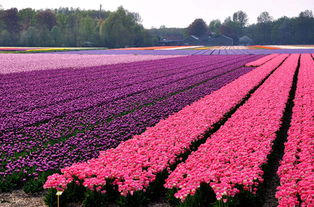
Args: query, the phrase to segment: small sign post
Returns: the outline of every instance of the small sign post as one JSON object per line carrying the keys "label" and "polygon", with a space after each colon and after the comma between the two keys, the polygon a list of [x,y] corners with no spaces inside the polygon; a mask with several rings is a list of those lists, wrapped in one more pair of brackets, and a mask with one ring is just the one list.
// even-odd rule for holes
{"label": "small sign post", "polygon": [[63,191],[57,191],[56,196],[57,194],[57,207],[60,207],[59,201],[59,197],[62,195]]}

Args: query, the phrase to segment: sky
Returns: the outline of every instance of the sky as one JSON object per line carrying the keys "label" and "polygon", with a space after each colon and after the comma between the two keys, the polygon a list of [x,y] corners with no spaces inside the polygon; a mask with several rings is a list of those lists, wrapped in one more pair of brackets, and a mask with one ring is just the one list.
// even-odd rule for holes
{"label": "sky", "polygon": [[283,16],[293,17],[298,16],[300,12],[306,10],[306,9],[314,11],[314,0],[229,0],[146,0],[0,0],[0,4],[4,10],[5,9],[15,7],[19,9],[30,7],[36,9],[56,8],[63,7],[69,7],[85,9],[98,9],[101,3],[104,10],[114,11],[121,5],[126,9],[130,11],[139,13],[142,19],[142,23],[145,28],[158,28],[163,25],[167,27],[186,27],[197,18],[203,18],[208,23],[214,19],[220,19],[222,22],[226,17],[231,16],[235,12],[241,10],[247,13],[250,24],[255,23],[258,15],[264,11],[268,11],[272,17],[276,19]]}

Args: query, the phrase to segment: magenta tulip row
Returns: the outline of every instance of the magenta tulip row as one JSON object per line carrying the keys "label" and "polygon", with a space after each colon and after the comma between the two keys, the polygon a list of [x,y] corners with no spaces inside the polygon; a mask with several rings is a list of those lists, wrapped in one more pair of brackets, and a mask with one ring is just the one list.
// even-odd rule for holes
{"label": "magenta tulip row", "polygon": [[293,112],[291,123],[288,133],[288,139],[285,145],[285,152],[278,173],[280,180],[280,185],[276,194],[280,207],[293,206],[314,206],[314,139],[314,105],[313,101],[314,93],[314,62],[309,53],[301,56],[300,69],[298,79],[298,83],[295,96]]}
{"label": "magenta tulip row", "polygon": [[241,184],[245,190],[256,193],[258,184],[263,182],[263,172],[261,166],[267,163],[267,157],[270,153],[272,149],[272,144],[276,137],[276,131],[278,131],[281,125],[281,121],[292,85],[294,75],[297,67],[299,55],[291,55],[265,82],[250,98],[247,102],[236,111],[221,128],[208,139],[205,144],[201,145],[197,151],[191,154],[185,163],[181,163],[170,175],[166,182],[165,187],[170,189],[173,188],[179,189],[175,196],[183,201],[189,195],[193,195],[200,186],[201,183],[206,183],[210,185],[215,192],[217,200],[226,199],[229,197],[233,197],[241,191],[236,187]]}
{"label": "magenta tulip row", "polygon": [[280,54],[272,54],[265,56],[257,60],[247,63],[245,66],[249,67],[252,66],[260,66],[264,64],[274,58],[278,56]]}
{"label": "magenta tulip row", "polygon": [[99,157],[88,161],[89,162],[75,164],[61,170],[62,174],[55,174],[49,177],[43,188],[49,188],[64,189],[68,183],[72,182],[74,176],[83,181],[84,186],[101,191],[106,184],[107,179],[113,180],[113,184],[117,184],[120,194],[125,196],[136,191],[144,190],[156,179],[156,175],[165,170],[169,171],[169,167],[177,161],[177,156],[187,151],[193,142],[202,138],[205,132],[213,127],[213,125],[222,119],[224,115],[241,102],[251,90],[262,82],[262,80],[284,61],[287,55],[280,55],[264,65],[246,74],[215,92],[186,107],[177,113],[160,122],[155,126],[146,130],[143,134],[135,136],[131,139],[122,143],[116,148],[101,152]]}

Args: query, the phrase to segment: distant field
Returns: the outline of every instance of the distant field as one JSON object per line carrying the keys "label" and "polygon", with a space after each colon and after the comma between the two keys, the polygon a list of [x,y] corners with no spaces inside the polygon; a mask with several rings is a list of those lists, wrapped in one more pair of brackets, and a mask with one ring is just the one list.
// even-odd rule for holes
{"label": "distant field", "polygon": [[68,47],[64,48],[50,47],[0,47],[0,53],[40,53],[49,52],[64,51],[68,51],[87,50],[92,50],[103,49],[105,48],[87,47]]}

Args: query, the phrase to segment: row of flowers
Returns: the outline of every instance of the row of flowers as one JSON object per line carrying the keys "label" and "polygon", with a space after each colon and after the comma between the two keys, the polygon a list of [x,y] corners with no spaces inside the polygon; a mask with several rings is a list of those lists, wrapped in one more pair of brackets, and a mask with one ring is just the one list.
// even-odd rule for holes
{"label": "row of flowers", "polygon": [[169,58],[173,57],[168,55],[167,56],[143,55],[108,55],[110,56],[96,55],[91,56],[89,55],[65,54],[64,55],[56,54],[48,54],[0,54],[1,63],[0,64],[0,74],[3,74],[21,72],[39,70],[57,69],[66,68],[78,68],[94,66],[113,64],[122,63],[126,63],[138,61],[151,60]]}
{"label": "row of flowers", "polygon": [[205,132],[213,127],[213,125],[221,120],[223,116],[241,102],[252,89],[260,84],[264,78],[268,76],[288,55],[281,55],[261,67],[246,74],[215,92],[186,107],[177,113],[158,123],[155,127],[149,128],[143,133],[135,136],[131,139],[122,143],[116,148],[101,152],[99,157],[88,161],[89,162],[75,164],[61,170],[62,174],[55,174],[49,177],[44,187],[47,188],[65,189],[68,183],[72,182],[74,177],[82,181],[84,186],[92,190],[96,189],[101,191],[109,178],[114,184],[118,186],[118,190],[122,196],[131,195],[136,191],[146,190],[150,183],[156,180],[156,175],[166,170],[170,171],[169,167],[177,161],[177,156],[189,150],[192,143],[202,138]]}
{"label": "row of flowers", "polygon": [[279,168],[278,173],[280,180],[280,185],[276,194],[280,207],[293,206],[314,206],[314,139],[314,106],[313,102],[314,92],[314,62],[309,53],[301,56],[301,59],[297,87],[294,101],[294,105],[291,123],[288,133],[287,141],[285,144],[285,152]]}
{"label": "row of flowers", "polygon": [[[179,63],[185,60],[183,58],[180,62],[180,58],[172,58],[152,60],[147,60],[128,63],[111,64],[109,60],[116,60],[111,56],[103,56],[102,60],[108,60],[107,64],[76,67],[70,67],[60,68],[57,70],[53,70],[35,71],[42,66],[48,67],[50,61],[42,60],[41,65],[34,62],[34,71],[30,71],[26,73],[14,73],[2,75],[0,88],[2,92],[1,94],[4,99],[3,104],[13,99],[15,102],[15,96],[22,94],[27,97],[38,93],[46,95],[47,94],[62,92],[63,91],[54,91],[59,88],[64,90],[69,86],[75,86],[84,82],[88,82],[102,78],[108,78],[112,77],[115,82],[117,76],[130,76],[129,72],[135,74],[143,72],[142,67],[147,67],[147,71],[152,71],[152,67],[154,67],[154,63],[165,66],[170,63],[173,63],[173,59],[176,59]],[[61,60],[64,55],[60,55]],[[67,61],[71,62],[71,58]],[[5,67],[5,64],[0,67]],[[88,61],[92,61],[92,59],[87,61],[88,65]],[[43,90],[44,87],[47,90]]]}
{"label": "row of flowers", "polygon": [[[197,73],[178,81],[170,83],[163,82],[156,88],[132,95],[119,100],[110,102],[101,106],[96,106],[86,110],[66,114],[66,116],[53,119],[39,125],[25,127],[21,129],[4,133],[1,137],[0,142],[0,158],[3,168],[4,179],[8,176],[15,172],[23,173],[23,177],[31,178],[29,174],[35,167],[35,174],[52,170],[57,170],[63,167],[68,166],[75,162],[84,161],[98,156],[100,150],[106,150],[113,147],[116,147],[119,143],[145,131],[146,127],[151,127],[161,120],[178,111],[185,106],[218,89],[242,75],[253,69],[241,67],[248,61],[257,57],[250,57],[234,63],[232,57],[229,58],[232,60],[224,59],[223,63],[215,64],[216,69],[204,64],[203,72],[199,74]],[[208,62],[215,62],[214,59],[209,57],[201,57]],[[189,62],[189,58],[186,58],[186,62]],[[189,57],[195,59],[198,57]],[[124,112],[130,112],[125,115]]]}
{"label": "row of flowers", "polygon": [[[60,56],[60,60],[61,62],[66,60],[66,55],[45,55],[48,57],[41,57],[42,55],[37,58],[41,61],[31,59],[31,57],[25,57],[22,54],[21,63],[17,62],[14,66],[10,60],[14,61],[18,61],[16,57],[7,57],[7,60],[2,63],[1,68],[7,67],[14,67],[18,68],[19,66],[28,62],[32,65],[34,65],[33,70],[26,73],[14,73],[6,74],[1,76],[2,81],[0,86],[9,89],[13,92],[18,89],[21,89],[21,85],[25,85],[27,88],[36,90],[38,84],[52,84],[54,80],[58,81],[62,80],[67,82],[72,81],[76,81],[76,78],[84,78],[81,76],[88,73],[87,79],[90,75],[92,77],[98,73],[110,71],[112,74],[128,72],[132,71],[137,72],[134,67],[148,66],[152,62],[157,64],[164,65],[171,63],[173,58],[184,57],[182,56],[166,56],[164,59],[163,56],[133,56],[135,57],[139,57],[139,61],[129,55],[121,55],[121,57],[115,55],[101,56],[96,56],[101,64],[94,63],[90,63],[93,59],[87,59],[88,56],[82,55],[81,61],[86,63],[80,66],[76,62],[75,56],[69,55],[69,63],[64,65],[56,70],[50,70],[55,67],[50,65],[50,57],[53,61]],[[131,70],[124,71],[126,67],[131,67]],[[38,71],[41,67],[45,67],[45,70]],[[176,60],[180,62],[180,58]],[[27,79],[24,75],[27,74]],[[67,66],[72,64],[74,66]],[[70,69],[76,69],[74,70],[68,70]],[[126,62],[122,61],[125,59]]]}
{"label": "row of flowers", "polygon": [[250,47],[252,49],[263,49],[274,50],[281,49],[279,47],[269,46],[259,45],[255,45]]}
{"label": "row of flowers", "polygon": [[2,107],[0,110],[0,115],[9,115],[13,113],[21,113],[25,111],[29,112],[34,109],[56,104],[96,94],[101,97],[105,92],[109,92],[136,84],[142,84],[145,82],[157,81],[162,82],[165,78],[172,77],[179,78],[178,75],[180,74],[186,77],[187,73],[192,71],[195,74],[202,72],[201,69],[209,64],[214,68],[218,63],[223,62],[230,63],[232,58],[219,58],[216,60],[213,58],[201,58],[193,57],[188,61],[184,58],[176,58],[154,61],[147,61],[128,64],[120,64],[112,66],[106,66],[99,68],[94,68],[87,70],[81,70],[73,74],[59,73],[59,76],[37,78],[36,80],[25,83],[25,78],[16,82],[1,86],[5,93],[1,95],[1,99],[0,103]]}
{"label": "row of flowers", "polygon": [[245,65],[246,66],[250,67],[251,66],[260,66],[264,64],[274,58],[280,54],[271,54],[266,56],[265,56],[257,60],[250,62]]}
{"label": "row of flowers", "polygon": [[243,186],[244,190],[256,193],[258,184],[263,182],[263,172],[261,166],[267,162],[267,157],[270,153],[272,148],[272,144],[276,137],[276,131],[278,131],[281,125],[281,121],[292,85],[294,75],[297,67],[299,55],[291,55],[252,95],[247,102],[238,109],[224,125],[193,153],[189,156],[186,162],[179,164],[177,168],[172,172],[166,182],[165,187],[169,189],[174,188],[178,190],[174,196],[184,201],[188,195],[194,195],[201,183],[208,183],[214,191],[216,195],[217,200],[225,199],[224,202],[229,197],[233,197],[240,192],[238,186]]}
{"label": "row of flowers", "polygon": [[[79,90],[78,95],[75,93],[64,94],[65,97],[60,96],[61,100],[57,100],[53,99],[50,105],[48,101],[47,105],[44,97],[43,107],[32,107],[33,110],[23,110],[23,112],[0,118],[0,130],[6,130],[12,128],[22,128],[23,126],[32,124],[56,117],[66,113],[70,113],[92,107],[98,105],[102,105],[113,101],[149,90],[190,77],[207,72],[226,65],[238,62],[235,59],[233,62],[216,64],[202,62],[202,63],[184,68],[177,67],[181,65],[175,65],[173,71],[166,71],[164,75],[162,70],[160,74],[156,73],[151,76],[139,75],[139,78],[135,81],[131,78],[125,77],[125,79],[118,82],[122,83],[117,86],[110,82],[110,78],[107,78],[107,84],[97,84],[93,87],[91,86],[83,90]],[[207,57],[197,57],[193,56],[185,59],[185,61],[191,63],[197,58],[206,59],[210,61],[213,58]],[[158,65],[155,65],[156,70],[158,70]],[[141,70],[145,70],[144,66]],[[177,61],[174,58],[173,61]]]}
{"label": "row of flowers", "polygon": [[[9,132],[4,134],[2,137],[1,144],[2,148],[0,155],[4,155],[8,157],[12,156],[10,152],[22,151],[30,147],[30,143],[34,146],[40,146],[43,141],[42,137],[49,137],[52,139],[58,139],[61,135],[58,136],[58,130],[65,132],[64,136],[68,136],[64,127],[59,127],[65,124],[68,127],[75,128],[76,125],[89,124],[87,123],[95,125],[96,120],[105,120],[113,117],[121,113],[132,110],[137,107],[150,103],[155,100],[162,98],[179,91],[190,87],[201,82],[212,79],[215,77],[219,77],[225,73],[230,72],[244,63],[240,60],[236,64],[228,65],[232,62],[221,59],[224,62],[225,66],[218,62],[209,67],[202,68],[198,70],[195,69],[197,73],[192,76],[187,76],[183,79],[172,82],[165,83],[161,81],[159,86],[154,88],[150,88],[150,90],[144,90],[140,93],[125,97],[116,101],[112,101],[102,106],[95,107],[92,109],[79,113],[69,113],[67,119],[62,119],[57,122],[53,120],[45,124],[38,127],[27,127],[13,134]],[[212,85],[219,86],[221,81],[222,85],[228,82],[228,79],[224,78],[225,79],[220,78],[219,80],[213,80],[208,83]],[[243,73],[234,72],[230,74],[235,78]],[[202,58],[208,61],[212,62],[210,57],[208,58]],[[32,133],[38,131],[42,132],[38,135]],[[72,120],[77,120],[81,122],[79,123]],[[14,139],[14,146],[11,144]],[[173,60],[179,64],[178,60]],[[249,69],[244,72],[250,71]],[[219,69],[214,67],[220,67]],[[100,123],[102,126],[104,123]]]}

